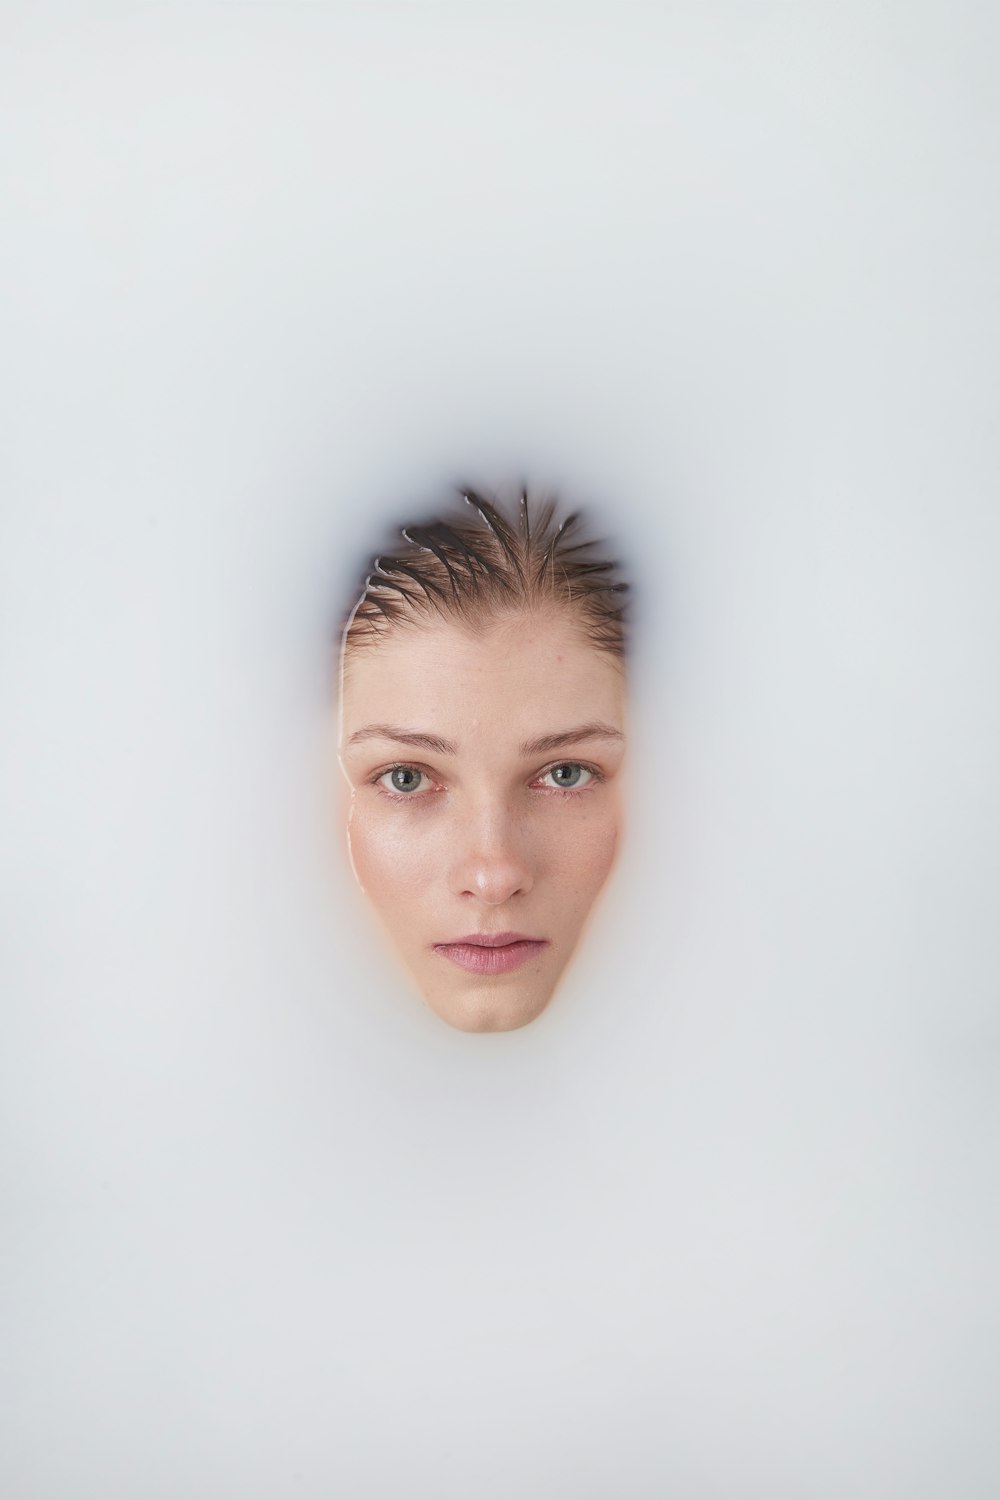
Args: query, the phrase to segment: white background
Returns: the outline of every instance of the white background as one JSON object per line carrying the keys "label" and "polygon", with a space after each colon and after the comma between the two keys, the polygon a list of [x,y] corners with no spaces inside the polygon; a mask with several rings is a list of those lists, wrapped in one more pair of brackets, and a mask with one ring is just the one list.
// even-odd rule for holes
{"label": "white background", "polygon": [[[431,5],[229,4],[2,8],[0,684],[3,1357],[1,1491],[12,1500],[410,1500],[993,1500],[998,1493],[998,812],[998,41],[992,4],[898,4]],[[594,929],[549,1012],[524,1032],[483,1038],[450,1031],[411,995],[361,916],[329,805],[329,646],[351,577],[382,529],[466,478],[487,485],[524,477],[590,506],[616,529],[641,587],[629,847]]]}

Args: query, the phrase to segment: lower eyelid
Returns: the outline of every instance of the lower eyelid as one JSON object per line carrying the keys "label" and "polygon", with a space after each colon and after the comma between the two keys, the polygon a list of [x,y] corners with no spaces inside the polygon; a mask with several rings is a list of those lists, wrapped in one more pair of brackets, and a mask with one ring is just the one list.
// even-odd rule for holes
{"label": "lower eyelid", "polygon": [[433,800],[436,795],[435,789],[413,793],[401,793],[389,790],[381,786],[375,786],[376,795],[386,799],[398,805],[408,805],[413,806],[427,804]]}

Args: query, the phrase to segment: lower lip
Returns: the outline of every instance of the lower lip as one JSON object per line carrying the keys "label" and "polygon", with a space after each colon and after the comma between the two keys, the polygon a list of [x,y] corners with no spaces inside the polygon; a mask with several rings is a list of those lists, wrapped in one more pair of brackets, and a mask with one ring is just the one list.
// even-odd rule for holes
{"label": "lower lip", "polygon": [[461,968],[471,972],[483,974],[502,974],[517,969],[538,955],[549,945],[544,941],[520,941],[501,946],[491,947],[468,944],[438,944],[434,950]]}

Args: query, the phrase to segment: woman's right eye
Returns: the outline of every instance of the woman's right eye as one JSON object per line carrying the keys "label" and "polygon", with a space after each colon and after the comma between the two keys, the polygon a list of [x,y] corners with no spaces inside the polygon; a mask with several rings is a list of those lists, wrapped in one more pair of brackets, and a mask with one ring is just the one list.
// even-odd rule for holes
{"label": "woman's right eye", "polygon": [[413,766],[396,766],[376,777],[376,784],[382,786],[388,793],[408,795],[428,789],[420,783],[427,783],[429,779],[424,772]]}

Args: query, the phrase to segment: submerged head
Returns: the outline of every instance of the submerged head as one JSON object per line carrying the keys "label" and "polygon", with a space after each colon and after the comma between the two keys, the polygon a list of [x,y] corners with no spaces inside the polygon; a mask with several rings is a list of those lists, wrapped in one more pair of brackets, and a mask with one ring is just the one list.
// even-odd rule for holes
{"label": "submerged head", "polygon": [[614,862],[621,831],[620,773],[625,752],[624,585],[596,542],[581,539],[578,515],[559,522],[554,505],[531,506],[524,494],[511,520],[493,503],[466,491],[464,513],[403,529],[392,556],[377,557],[343,633],[340,759],[349,787],[348,840],[353,869],[430,1007],[453,1026],[472,1031],[510,1030],[535,1020],[550,999]]}

